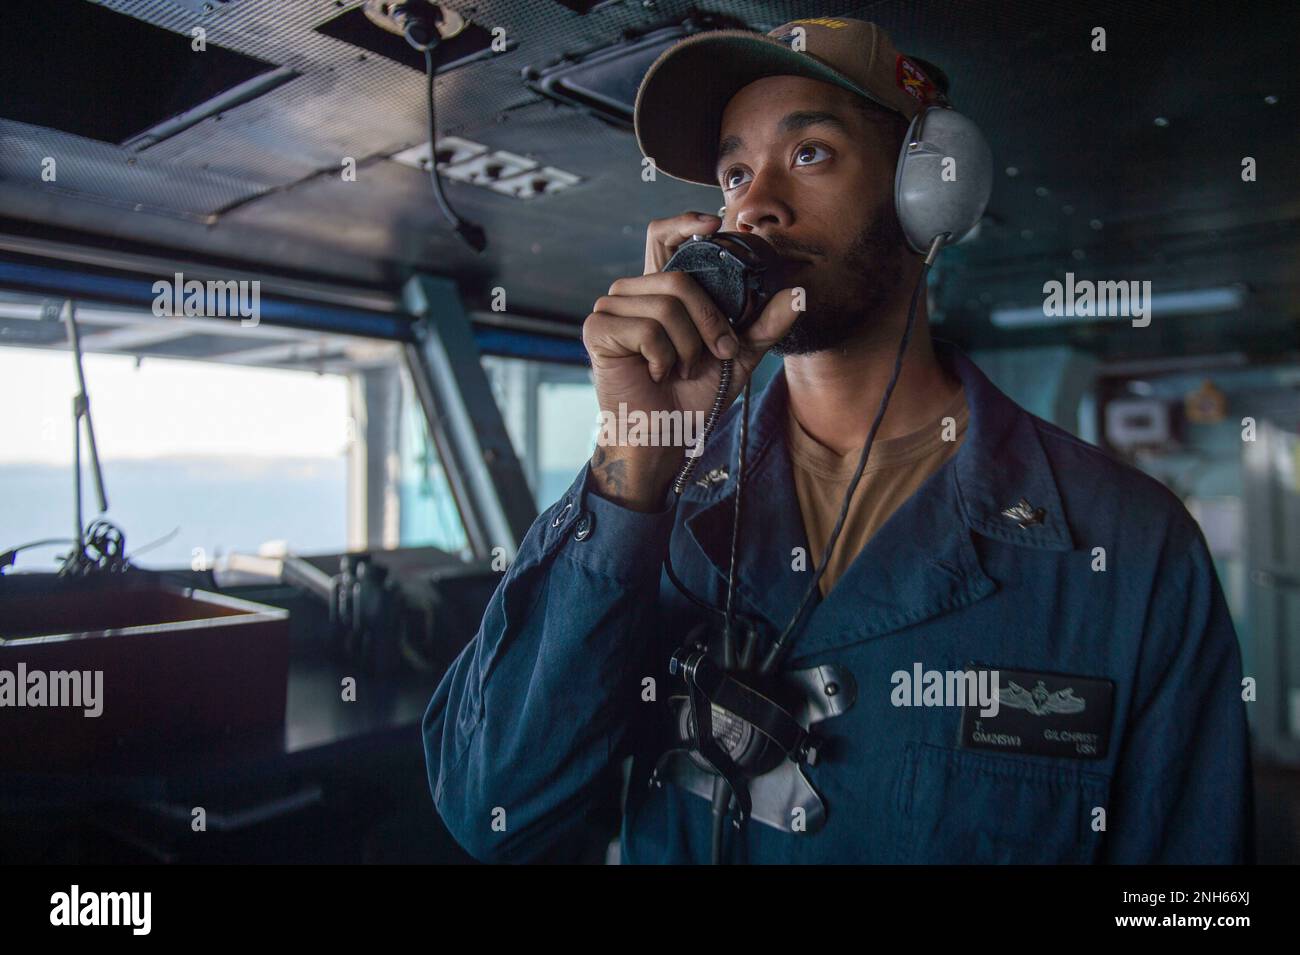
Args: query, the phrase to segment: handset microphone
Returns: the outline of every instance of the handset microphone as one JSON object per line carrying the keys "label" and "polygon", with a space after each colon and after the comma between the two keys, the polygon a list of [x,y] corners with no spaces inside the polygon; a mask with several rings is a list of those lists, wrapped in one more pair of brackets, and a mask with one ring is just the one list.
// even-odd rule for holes
{"label": "handset microphone", "polygon": [[756,321],[773,295],[786,287],[788,265],[771,244],[756,235],[733,232],[717,232],[706,236],[696,235],[679,247],[664,267],[665,272],[679,271],[689,273],[724,315],[737,333],[742,332]]}

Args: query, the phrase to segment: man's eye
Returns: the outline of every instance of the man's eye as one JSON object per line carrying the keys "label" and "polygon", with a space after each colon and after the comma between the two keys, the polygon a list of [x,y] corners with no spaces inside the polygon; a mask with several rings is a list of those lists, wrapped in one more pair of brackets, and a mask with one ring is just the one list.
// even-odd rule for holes
{"label": "man's eye", "polygon": [[[825,159],[828,151],[823,147],[817,144],[810,143],[804,145],[799,148],[796,154],[796,165],[808,165]],[[814,156],[818,153],[822,153],[822,159],[809,158],[808,162],[798,162],[802,157],[809,156]]]}
{"label": "man's eye", "polygon": [[739,180],[736,178],[744,176],[744,170],[739,167],[734,167],[723,174],[722,184],[723,190],[729,190],[738,187],[743,181],[743,179]]}

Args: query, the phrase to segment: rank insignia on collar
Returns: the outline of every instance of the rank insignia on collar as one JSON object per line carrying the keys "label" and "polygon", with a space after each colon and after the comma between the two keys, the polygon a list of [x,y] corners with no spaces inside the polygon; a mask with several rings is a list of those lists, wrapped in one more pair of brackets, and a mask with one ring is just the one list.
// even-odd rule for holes
{"label": "rank insignia on collar", "polygon": [[1025,529],[1032,525],[1042,523],[1045,516],[1045,509],[1033,507],[1023,496],[1017,504],[1002,511],[1002,516],[1017,522],[1021,529]]}
{"label": "rank insignia on collar", "polygon": [[727,470],[723,467],[718,467],[709,471],[702,476],[695,482],[698,486],[709,489],[727,480],[729,476]]}

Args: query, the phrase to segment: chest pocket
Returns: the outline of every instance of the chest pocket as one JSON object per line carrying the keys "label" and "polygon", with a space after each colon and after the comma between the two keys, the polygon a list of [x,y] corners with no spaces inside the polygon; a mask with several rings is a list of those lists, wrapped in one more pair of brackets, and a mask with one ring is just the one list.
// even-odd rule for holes
{"label": "chest pocket", "polygon": [[1093,832],[1094,807],[1106,807],[1110,784],[1106,776],[1079,768],[1018,757],[910,743],[905,753],[896,796],[902,821],[898,856],[902,862],[926,864],[1033,864],[1088,863],[1099,860],[1105,832]]}

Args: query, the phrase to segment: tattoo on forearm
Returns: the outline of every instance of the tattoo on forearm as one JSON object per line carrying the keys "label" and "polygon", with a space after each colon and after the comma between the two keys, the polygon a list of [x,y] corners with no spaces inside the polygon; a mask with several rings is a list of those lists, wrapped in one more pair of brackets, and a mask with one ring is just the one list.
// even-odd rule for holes
{"label": "tattoo on forearm", "polygon": [[603,487],[614,494],[622,494],[625,488],[626,480],[626,461],[617,459],[611,460],[604,447],[597,447],[591,463],[593,473],[597,476]]}

